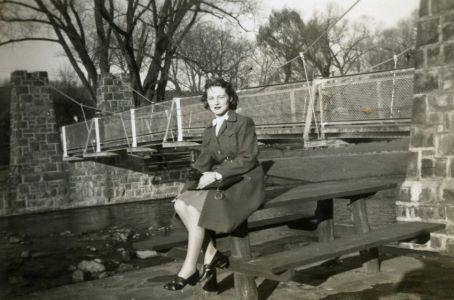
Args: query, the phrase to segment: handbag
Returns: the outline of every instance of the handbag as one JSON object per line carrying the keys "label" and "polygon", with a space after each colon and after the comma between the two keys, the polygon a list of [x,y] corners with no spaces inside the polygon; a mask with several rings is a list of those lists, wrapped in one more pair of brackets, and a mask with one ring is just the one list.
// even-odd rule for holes
{"label": "handbag", "polygon": [[[212,183],[206,186],[202,189],[201,190],[211,190],[215,189],[219,191],[228,189],[228,188],[244,179],[242,175],[234,175],[236,176],[231,176]],[[190,180],[192,181],[188,187],[187,190],[198,190],[200,189],[197,189],[198,184],[198,180],[195,180],[191,178]]]}

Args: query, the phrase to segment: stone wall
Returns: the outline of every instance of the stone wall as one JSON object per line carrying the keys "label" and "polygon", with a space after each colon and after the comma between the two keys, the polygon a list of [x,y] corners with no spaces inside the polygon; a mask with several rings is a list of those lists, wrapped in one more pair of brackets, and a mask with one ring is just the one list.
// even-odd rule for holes
{"label": "stone wall", "polygon": [[108,164],[99,162],[89,161],[72,162],[66,163],[69,174],[68,186],[69,194],[65,208],[71,207],[99,205],[147,200],[168,198],[176,196],[184,181],[185,172],[181,170],[153,172],[148,172],[146,165],[138,166],[144,170],[129,170],[132,163],[138,164],[127,157],[121,157],[111,160]]}
{"label": "stone wall", "polygon": [[6,209],[17,212],[32,211],[44,207],[58,206],[64,200],[66,193],[64,186],[65,181],[59,135],[56,127],[54,111],[50,97],[47,73],[43,72],[28,73],[24,71],[14,71],[11,76],[12,87],[11,104],[10,153],[10,165],[9,198]]}
{"label": "stone wall", "polygon": [[[445,231],[432,234],[431,242],[418,248],[430,249],[454,253],[454,1],[448,0],[421,0],[420,5],[420,17],[418,22],[415,77],[410,147],[411,154],[406,179],[401,188],[400,198],[397,204],[397,217],[399,221],[422,221],[443,223],[447,226]],[[413,248],[417,245],[408,245]]]}
{"label": "stone wall", "polygon": [[130,78],[128,76],[124,75],[115,76],[109,73],[105,73],[100,75],[98,79],[99,86],[97,92],[97,105],[100,110],[106,112],[119,112],[127,110],[134,107],[133,96],[132,92],[129,87],[130,82]]}
{"label": "stone wall", "polygon": [[[178,192],[184,180],[185,170],[159,171],[149,171],[149,167],[142,160],[133,158],[124,153],[118,157],[106,159],[95,159],[90,161],[64,162],[62,158],[62,148],[49,91],[47,72],[28,73],[24,71],[16,71],[11,74],[12,85],[11,110],[10,163],[7,181],[8,189],[0,189],[0,215],[6,215],[100,205],[174,197]],[[110,74],[101,76],[98,94],[100,110],[111,112],[126,110],[133,106],[132,92],[126,87],[127,81],[116,79]]]}

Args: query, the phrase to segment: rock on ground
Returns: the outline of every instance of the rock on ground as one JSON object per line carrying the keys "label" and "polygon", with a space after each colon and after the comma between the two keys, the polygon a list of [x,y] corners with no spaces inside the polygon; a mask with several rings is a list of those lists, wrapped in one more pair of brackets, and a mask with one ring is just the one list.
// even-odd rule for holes
{"label": "rock on ground", "polygon": [[83,261],[79,263],[78,268],[79,270],[90,273],[99,273],[104,272],[106,268],[105,267],[104,265],[95,261],[89,261],[83,260]]}
{"label": "rock on ground", "polygon": [[136,251],[136,256],[141,259],[145,259],[158,256],[158,253],[156,251],[152,250],[145,250],[143,251]]}

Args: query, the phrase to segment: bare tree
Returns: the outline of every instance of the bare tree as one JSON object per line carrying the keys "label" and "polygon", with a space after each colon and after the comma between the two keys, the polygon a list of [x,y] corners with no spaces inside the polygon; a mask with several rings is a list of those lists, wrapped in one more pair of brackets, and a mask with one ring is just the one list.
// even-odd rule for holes
{"label": "bare tree", "polygon": [[333,4],[328,4],[324,14],[315,13],[306,23],[302,20],[298,12],[287,9],[279,11],[273,11],[269,18],[268,23],[260,27],[257,39],[259,46],[264,47],[268,53],[280,60],[284,74],[284,82],[291,80],[305,79],[302,63],[298,56],[303,51],[306,62],[306,69],[310,80],[315,75],[328,77],[334,74],[345,75],[358,70],[363,59],[372,48],[371,43],[371,33],[367,26],[361,23],[353,23],[346,20],[338,20],[341,13],[340,8]]}
{"label": "bare tree", "polygon": [[[237,22],[240,15],[252,10],[253,0],[225,0],[221,2],[214,0],[184,0],[180,1],[164,0],[79,0],[0,0],[0,24],[1,28],[0,46],[25,41],[45,41],[59,43],[83,84],[90,92],[92,99],[96,100],[97,75],[110,71],[113,63],[121,70],[127,70],[131,77],[133,88],[150,99],[163,100],[168,78],[169,70],[176,51],[182,40],[192,27],[199,16],[209,14],[216,17],[225,17]],[[140,75],[144,75],[143,82]]]}
{"label": "bare tree", "polygon": [[[303,36],[305,25],[298,12],[288,9],[284,9],[280,11],[273,10],[268,20],[267,24],[260,26],[257,36],[257,42],[259,46],[263,48],[276,59],[280,59],[281,63],[286,62],[298,56],[304,45]],[[283,82],[288,82],[291,78],[293,64],[288,63],[283,66],[284,78]]]}
{"label": "bare tree", "polygon": [[[2,28],[0,46],[25,41],[45,41],[59,43],[82,83],[89,90],[92,100],[96,99],[97,78],[98,72],[108,72],[110,68],[108,53],[109,49],[107,44],[110,39],[110,30],[104,30],[104,24],[94,12],[87,1],[40,0],[26,1],[16,0],[12,1],[4,0],[0,2],[0,23]],[[92,47],[89,37],[100,42],[96,46]]]}
{"label": "bare tree", "polygon": [[223,29],[210,22],[197,25],[192,32],[188,33],[182,42],[181,46],[177,52],[177,57],[182,62],[178,64],[180,72],[173,74],[174,81],[178,81],[178,85],[183,85],[190,89],[193,93],[201,92],[201,82],[209,76],[217,76],[222,77],[240,87],[246,85],[248,80],[249,58],[253,52],[253,44],[249,41],[234,34],[231,30]]}
{"label": "bare tree", "polygon": [[59,86],[70,87],[79,86],[80,82],[78,77],[71,65],[67,64],[62,64],[57,68],[56,73],[56,78],[58,78],[58,82]]}
{"label": "bare tree", "polygon": [[[298,58],[301,52],[304,52],[305,57],[310,64],[306,65],[311,80],[314,68],[320,74],[325,77],[330,75],[329,70],[332,64],[332,55],[330,48],[328,37],[324,33],[325,29],[329,26],[328,22],[315,17],[306,23],[302,19],[297,11],[286,9],[279,11],[273,11],[270,16],[267,24],[260,27],[257,37],[258,45],[267,53],[279,61],[282,66],[284,77],[283,81],[287,82],[291,80],[300,80],[305,79],[303,65],[302,61]],[[315,40],[319,40],[314,44]]]}
{"label": "bare tree", "polygon": [[274,70],[276,70],[278,66],[275,59],[274,60],[270,54],[265,52],[268,50],[261,47],[255,47],[254,51],[251,55],[250,59],[250,63],[252,67],[249,78],[249,85],[265,85],[271,82],[270,78]]}
{"label": "bare tree", "polygon": [[381,70],[388,70],[394,68],[394,64],[393,55],[403,54],[398,58],[396,68],[406,68],[414,66],[414,49],[416,38],[416,29],[418,16],[415,10],[410,16],[400,21],[393,27],[383,30],[378,31],[374,36],[375,37],[370,43],[372,49],[369,54],[365,56],[362,63],[365,69],[369,70],[372,66],[374,71]]}
{"label": "bare tree", "polygon": [[329,43],[330,45],[329,50],[331,53],[333,70],[331,71],[336,75],[343,76],[353,72],[359,72],[362,58],[370,52],[373,48],[370,43],[371,39],[371,35],[367,26],[363,23],[351,23],[347,20],[343,20],[328,33],[329,37]]}

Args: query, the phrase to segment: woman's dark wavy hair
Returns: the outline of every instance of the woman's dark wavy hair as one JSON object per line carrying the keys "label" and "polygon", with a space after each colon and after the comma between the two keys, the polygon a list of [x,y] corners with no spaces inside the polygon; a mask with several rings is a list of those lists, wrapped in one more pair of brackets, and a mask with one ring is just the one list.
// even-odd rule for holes
{"label": "woman's dark wavy hair", "polygon": [[201,100],[203,104],[206,109],[210,109],[207,100],[207,90],[212,87],[220,87],[224,88],[228,96],[230,101],[229,105],[229,109],[236,110],[238,103],[239,99],[236,92],[230,83],[219,77],[215,78],[207,79],[204,90]]}

